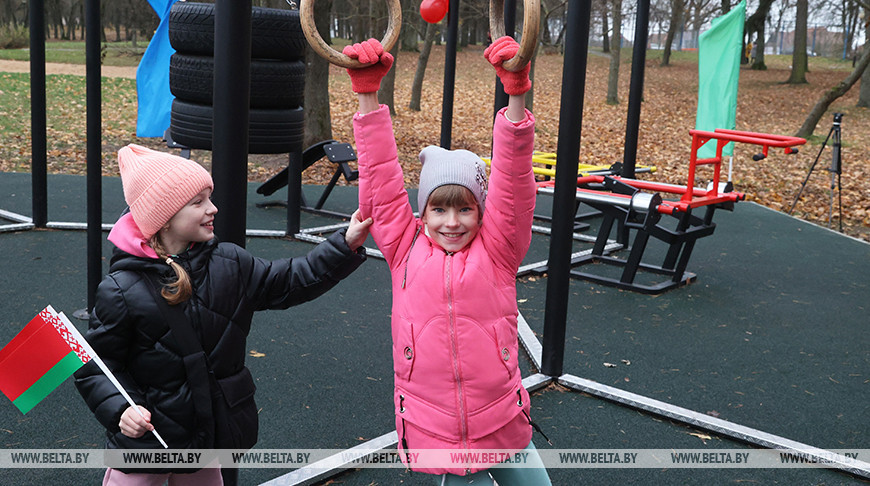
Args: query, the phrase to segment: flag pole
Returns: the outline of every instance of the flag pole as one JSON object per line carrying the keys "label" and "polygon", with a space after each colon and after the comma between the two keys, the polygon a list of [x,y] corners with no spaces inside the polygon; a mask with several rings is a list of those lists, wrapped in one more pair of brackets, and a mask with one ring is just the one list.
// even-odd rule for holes
{"label": "flag pole", "polygon": [[[143,418],[145,418],[142,412],[119,382],[111,371],[96,353],[87,341],[71,322],[63,312],[58,313],[50,306],[48,306],[51,312],[59,316],[67,329],[75,338],[121,394],[135,411]],[[168,449],[168,446],[155,428],[152,432],[164,448]]]}

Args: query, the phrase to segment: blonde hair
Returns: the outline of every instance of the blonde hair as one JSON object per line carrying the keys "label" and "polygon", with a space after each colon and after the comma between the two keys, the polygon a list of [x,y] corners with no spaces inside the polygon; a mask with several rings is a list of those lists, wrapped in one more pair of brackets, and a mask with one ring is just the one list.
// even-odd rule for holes
{"label": "blonde hair", "polygon": [[451,207],[470,206],[477,207],[480,212],[480,208],[474,195],[469,189],[461,185],[455,184],[447,184],[438,187],[431,192],[427,201],[427,206]]}
{"label": "blonde hair", "polygon": [[165,284],[161,290],[161,296],[166,300],[169,305],[176,305],[189,299],[192,294],[192,286],[190,277],[186,271],[181,265],[170,258],[161,241],[158,233],[153,236],[149,241],[149,245],[157,254],[160,259],[166,260],[174,271],[176,276],[175,281]]}

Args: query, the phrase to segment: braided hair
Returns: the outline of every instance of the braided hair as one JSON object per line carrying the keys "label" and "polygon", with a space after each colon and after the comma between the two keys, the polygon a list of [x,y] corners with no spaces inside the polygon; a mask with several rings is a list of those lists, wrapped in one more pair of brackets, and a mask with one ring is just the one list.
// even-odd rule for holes
{"label": "braided hair", "polygon": [[189,299],[192,294],[192,286],[190,277],[185,269],[179,263],[175,262],[165,249],[161,241],[158,233],[153,236],[149,241],[149,245],[157,254],[160,259],[164,259],[169,266],[175,271],[175,280],[165,284],[161,290],[161,296],[166,300],[169,305],[176,305]]}

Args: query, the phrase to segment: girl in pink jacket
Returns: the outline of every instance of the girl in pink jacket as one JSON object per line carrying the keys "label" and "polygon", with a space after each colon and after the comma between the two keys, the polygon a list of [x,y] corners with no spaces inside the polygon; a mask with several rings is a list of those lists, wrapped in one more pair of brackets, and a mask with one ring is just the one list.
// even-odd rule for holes
{"label": "girl in pink jacket", "polygon": [[[489,46],[483,55],[494,65],[509,97],[508,106],[499,112],[494,123],[491,177],[487,180],[484,162],[471,152],[428,146],[419,153],[422,165],[417,202],[421,217],[416,219],[406,192],[388,108],[377,103],[377,91],[382,77],[392,66],[393,57],[374,39],[345,48],[345,54],[371,66],[348,70],[360,107],[353,120],[360,170],[359,201],[363,219],[373,217],[371,233],[388,262],[392,277],[392,332],[395,379],[394,404],[401,455],[411,469],[438,475],[438,484],[492,484],[491,475],[502,485],[550,485],[549,477],[532,443],[529,395],[523,386],[518,363],[516,272],[529,247],[536,190],[531,163],[534,135],[534,117],[524,107],[524,95],[530,87],[528,66],[518,73],[504,70],[501,63],[516,55],[518,44],[505,36]],[[465,455],[461,461],[438,452],[478,452],[495,450],[496,454]],[[505,454],[526,459],[522,464],[504,464]]]}

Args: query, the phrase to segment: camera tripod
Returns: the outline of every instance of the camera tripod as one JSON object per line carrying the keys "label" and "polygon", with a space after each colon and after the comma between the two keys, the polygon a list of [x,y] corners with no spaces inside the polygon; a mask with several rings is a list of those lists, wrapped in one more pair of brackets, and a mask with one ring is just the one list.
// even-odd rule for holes
{"label": "camera tripod", "polygon": [[830,229],[832,221],[834,191],[836,187],[838,191],[839,231],[842,232],[842,191],[841,180],[842,168],[841,145],[841,124],[843,113],[834,113],[833,124],[821,147],[819,152],[810,168],[792,205],[788,212],[790,216],[794,210],[797,203],[829,140],[832,140],[832,157],[831,166],[827,169],[831,176],[829,210],[829,219],[828,226]]}

